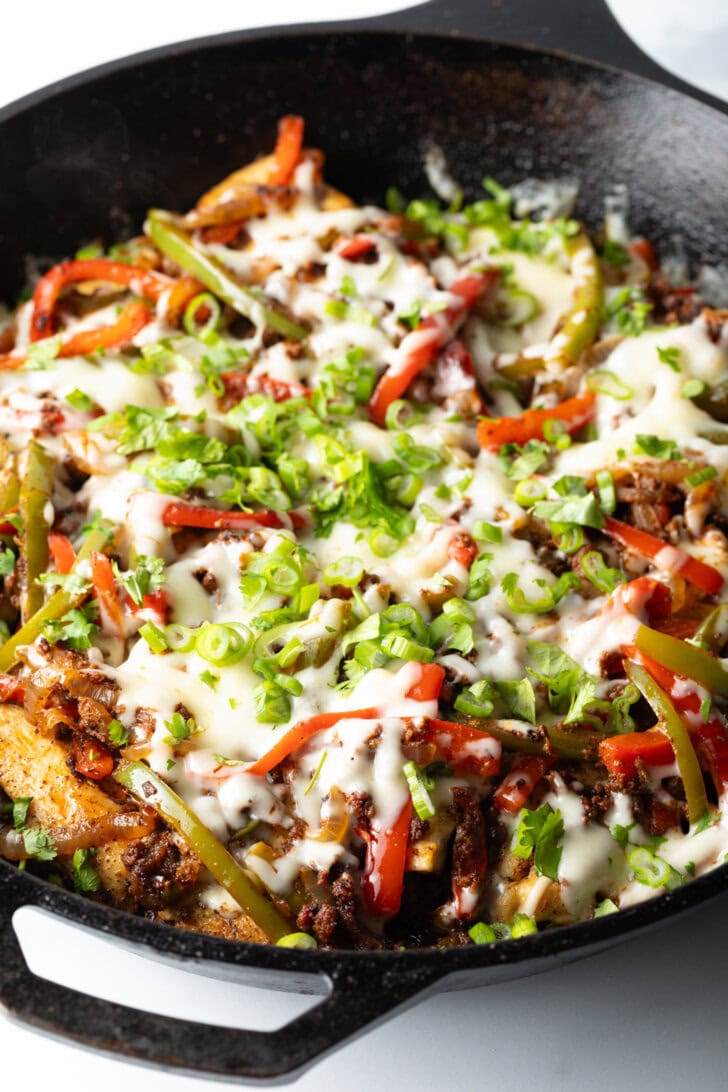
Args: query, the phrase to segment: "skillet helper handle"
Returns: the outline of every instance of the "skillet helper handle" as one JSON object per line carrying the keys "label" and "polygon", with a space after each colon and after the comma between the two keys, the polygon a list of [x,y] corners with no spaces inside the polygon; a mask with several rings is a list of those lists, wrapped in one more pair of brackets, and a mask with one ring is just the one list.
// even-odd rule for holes
{"label": "skillet helper handle", "polygon": [[[271,1032],[226,1028],[149,1013],[88,995],[38,977],[29,970],[12,924],[15,911],[29,904],[43,905],[42,889],[21,883],[16,870],[0,864],[0,1011],[18,1022],[67,1041],[123,1059],[176,1070],[181,1073],[229,1080],[275,1082],[297,1073],[354,1036],[410,1002],[435,983],[436,978],[424,978],[415,968],[381,971],[379,961],[361,960],[360,969],[336,970],[320,977],[329,989],[323,1000],[281,1028]],[[304,970],[310,972],[310,960]]]}
{"label": "skillet helper handle", "polygon": [[460,35],[472,35],[512,44],[565,53],[614,67],[674,88],[724,110],[725,104],[675,76],[649,57],[626,33],[604,0],[430,0],[430,2],[362,22],[358,26]]}

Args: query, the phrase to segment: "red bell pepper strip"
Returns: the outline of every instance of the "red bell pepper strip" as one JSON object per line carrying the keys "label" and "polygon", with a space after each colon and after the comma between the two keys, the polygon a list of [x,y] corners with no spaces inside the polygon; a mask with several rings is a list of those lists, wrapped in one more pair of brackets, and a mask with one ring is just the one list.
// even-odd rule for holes
{"label": "red bell pepper strip", "polygon": [[494,285],[499,276],[498,270],[464,275],[450,287],[449,291],[459,298],[458,302],[439,314],[426,317],[417,328],[403,338],[397,351],[397,361],[389,367],[380,379],[369,402],[369,411],[374,422],[383,427],[389,405],[404,394],[410,384],[433,359],[437,350],[446,344],[453,336],[453,328],[472,306],[483,292]]}
{"label": "red bell pepper strip", "polygon": [[102,553],[94,552],[91,558],[91,570],[93,586],[102,610],[102,617],[106,616],[107,621],[111,623],[117,636],[124,637],[125,632],[123,618],[120,604],[117,594],[112,566],[108,557]]}
{"label": "red bell pepper strip", "polygon": [[352,262],[356,261],[373,250],[375,246],[375,241],[370,235],[360,234],[354,236],[345,242],[339,247],[337,252],[340,257]]}
{"label": "red bell pepper strip", "polygon": [[525,755],[520,757],[503,780],[494,794],[493,801],[498,809],[513,815],[517,814],[526,804],[534,788],[549,769],[554,765],[555,759],[534,755]]}
{"label": "red bell pepper strip", "polygon": [[59,295],[63,288],[74,283],[97,280],[119,284],[142,296],[155,300],[176,283],[171,278],[156,272],[102,258],[65,261],[55,266],[39,280],[34,293],[30,337],[33,342],[51,336],[53,332],[53,314]]}
{"label": "red bell pepper strip", "polygon": [[[190,527],[215,530],[246,530],[259,527],[282,528],[286,526],[285,520],[276,512],[264,509],[253,512],[219,510],[202,506],[180,503],[170,503],[161,517],[164,524],[171,527]],[[305,517],[295,511],[288,514],[294,528],[308,525]]]}
{"label": "red bell pepper strip", "polygon": [[648,239],[643,238],[632,241],[627,248],[629,254],[640,259],[653,271],[657,271],[659,266],[652,243]]}
{"label": "red bell pepper strip", "polygon": [[479,730],[460,723],[434,719],[430,719],[427,728],[427,739],[434,744],[445,761],[461,769],[469,769],[483,777],[494,776],[500,772],[501,745],[495,738]]}
{"label": "red bell pepper strip", "polygon": [[637,771],[637,761],[641,760],[646,766],[663,766],[674,762],[675,756],[671,742],[667,735],[655,727],[642,732],[626,733],[603,739],[599,745],[600,761],[605,765],[611,776],[622,783],[634,777]]}
{"label": "red bell pepper strip", "polygon": [[544,439],[544,427],[549,421],[558,420],[564,422],[567,431],[571,434],[579,431],[592,419],[594,412],[595,394],[588,390],[582,394],[572,397],[549,409],[528,409],[520,417],[489,418],[478,422],[478,439],[481,446],[488,450],[496,451],[506,443],[526,444],[530,440]]}
{"label": "red bell pepper strip", "polygon": [[712,705],[706,722],[702,716],[701,707],[704,695],[696,689],[687,688],[685,678],[667,668],[648,655],[631,647],[624,650],[630,658],[643,665],[660,687],[667,692],[673,704],[687,724],[699,754],[708,770],[719,796],[728,791],[728,726],[720,713]]}
{"label": "red bell pepper strip", "polygon": [[432,664],[416,663],[419,670],[419,676],[410,686],[407,692],[406,697],[412,700],[421,702],[434,701],[438,699],[445,679],[445,670],[439,664]]}
{"label": "red bell pepper strip", "polygon": [[[124,309],[114,324],[90,330],[79,331],[62,343],[57,354],[59,358],[90,355],[100,349],[120,348],[129,343],[153,318],[152,313],[142,303],[137,302],[131,304]],[[0,370],[14,370],[22,366],[27,359],[26,355],[9,354],[0,357]]]}
{"label": "red bell pepper strip", "polygon": [[92,780],[99,781],[113,773],[114,761],[111,751],[93,737],[84,737],[74,742],[74,764],[78,773]]}
{"label": "red bell pepper strip", "polygon": [[259,776],[264,776],[293,752],[297,750],[317,733],[329,728],[344,719],[374,719],[380,714],[373,707],[359,710],[325,713],[319,714],[300,722],[282,736],[271,749],[248,768],[245,772]]}
{"label": "red bell pepper strip", "polygon": [[[274,747],[250,766],[246,772],[261,776],[267,773],[316,734],[331,727],[343,719],[374,719],[383,715],[379,709],[371,707],[362,709],[318,714],[295,725],[278,740]],[[410,685],[405,695],[410,700],[423,702],[437,700],[445,677],[445,670],[440,665],[416,663],[419,674]],[[471,740],[487,738],[484,733],[458,725],[449,726],[446,722],[430,721],[431,725],[438,725],[455,729],[462,748]],[[469,761],[473,760],[473,754],[469,752],[464,757]],[[469,733],[467,737],[461,733]]]}
{"label": "red bell pepper strip", "polygon": [[669,617],[672,604],[672,593],[667,585],[651,577],[643,576],[618,587],[613,593],[605,607],[605,611],[617,607],[622,607],[638,617],[647,617],[651,624]]}
{"label": "red bell pepper strip", "polygon": [[658,561],[662,553],[666,570],[679,575],[697,587],[707,595],[715,595],[720,591],[724,583],[722,575],[716,568],[694,557],[685,551],[671,546],[660,539],[644,531],[607,516],[605,520],[604,533],[622,545],[654,561]]}
{"label": "red bell pepper strip", "polygon": [[128,344],[142,329],[152,321],[153,315],[142,303],[134,302],[124,308],[116,322],[108,326],[95,329],[81,331],[73,335],[61,345],[58,355],[60,357],[81,356],[88,355],[100,349],[112,349]]}
{"label": "red bell pepper strip", "polygon": [[63,575],[67,574],[71,571],[76,560],[76,553],[74,548],[68,537],[57,532],[51,531],[48,538],[48,543],[51,556],[57,572]]}
{"label": "red bell pepper strip", "polygon": [[240,372],[229,372],[220,374],[225,388],[225,395],[241,400],[251,394],[262,394],[270,398],[277,403],[287,401],[294,398],[311,398],[312,391],[298,383],[282,380],[266,375],[252,375]]}
{"label": "red bell pepper strip", "polygon": [[304,121],[301,116],[289,115],[281,118],[278,125],[278,138],[273,154],[275,165],[270,174],[268,180],[268,185],[287,185],[301,157],[304,129]]}
{"label": "red bell pepper strip", "polygon": [[412,807],[412,802],[409,797],[393,826],[384,831],[376,817],[372,820],[368,832],[359,832],[368,844],[362,884],[362,895],[365,904],[370,911],[381,917],[392,917],[398,913],[401,903]]}

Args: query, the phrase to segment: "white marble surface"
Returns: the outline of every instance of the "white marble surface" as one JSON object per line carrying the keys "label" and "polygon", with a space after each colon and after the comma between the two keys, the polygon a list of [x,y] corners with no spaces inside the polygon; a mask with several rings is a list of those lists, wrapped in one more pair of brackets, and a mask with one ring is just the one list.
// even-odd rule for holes
{"label": "white marble surface", "polygon": [[[728,1059],[723,992],[728,976],[728,947],[723,941],[728,895],[661,929],[589,960],[510,984],[433,998],[359,1039],[306,1074],[297,1085],[304,1092],[324,1086],[358,1092],[379,1087],[427,1092],[472,1087],[511,1089],[536,1086],[548,1092],[589,1092],[606,1087],[666,1092],[688,1084],[707,1092],[724,1088]],[[265,7],[235,0],[219,0],[213,5],[152,3],[134,0],[113,7],[88,0],[11,5],[3,13],[3,62],[0,66],[0,105],[73,71],[167,41],[248,26],[302,21],[301,0],[269,0]],[[23,921],[32,965],[71,984],[114,994],[119,1001],[145,996],[149,1007],[240,1026],[273,1027],[293,1018],[301,1008],[300,999],[200,979],[108,951],[98,940],[89,948],[31,915]],[[614,12],[634,37],[665,66],[715,94],[728,98],[728,0],[609,0]],[[106,1092],[125,1092],[132,1082],[156,1092],[199,1092],[210,1085],[192,1078],[143,1071],[39,1037],[0,1018],[1,1087],[83,1092],[100,1086]],[[344,9],[351,17],[407,7],[395,0],[348,0]],[[307,0],[304,16],[311,21],[342,16],[342,0]]]}

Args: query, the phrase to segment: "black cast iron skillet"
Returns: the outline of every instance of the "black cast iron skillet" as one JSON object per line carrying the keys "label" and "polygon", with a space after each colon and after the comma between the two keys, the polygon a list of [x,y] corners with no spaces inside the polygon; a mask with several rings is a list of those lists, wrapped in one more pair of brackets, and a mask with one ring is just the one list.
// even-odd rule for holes
{"label": "black cast iron skillet", "polygon": [[[277,117],[289,111],[306,116],[308,142],[326,149],[331,182],[360,199],[379,200],[392,182],[408,193],[425,192],[420,150],[427,137],[442,145],[454,175],[475,194],[485,172],[507,184],[524,176],[579,176],[583,189],[578,214],[595,226],[601,219],[604,194],[617,180],[629,184],[634,226],[659,244],[679,230],[693,260],[726,260],[725,180],[728,174],[728,119],[725,106],[665,73],[629,41],[600,0],[437,0],[410,11],[359,25],[238,33],[165,47],[65,80],[0,111],[0,298],[11,298],[23,284],[25,254],[62,257],[92,237],[123,237],[135,232],[150,204],[184,209],[220,177],[269,146]],[[34,1027],[119,1056],[203,1075],[245,1080],[281,1080],[427,992],[484,985],[527,974],[588,954],[728,890],[728,866],[654,900],[613,916],[493,946],[386,953],[308,952],[233,943],[169,928],[98,905],[39,881],[0,860],[0,1002],[10,1015]],[[289,990],[326,994],[322,1002],[275,1033],[231,1030],[143,1013],[40,980],[30,973],[11,925],[16,908],[37,905],[79,925],[204,973]]]}

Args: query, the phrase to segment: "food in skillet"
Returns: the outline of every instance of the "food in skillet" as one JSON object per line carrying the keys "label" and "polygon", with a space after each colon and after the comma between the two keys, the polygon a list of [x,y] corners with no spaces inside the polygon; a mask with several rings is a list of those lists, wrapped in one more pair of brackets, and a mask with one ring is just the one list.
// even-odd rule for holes
{"label": "food in skillet", "polygon": [[671,287],[648,245],[612,213],[598,247],[569,215],[515,219],[513,195],[487,180],[483,198],[465,206],[441,164],[430,162],[431,174],[452,205],[389,197],[390,210],[356,206],[323,182],[321,152],[303,147],[301,119],[282,120],[275,152],[223,180],[186,216],[150,211],[143,235],[107,252],[95,245],[44,273],[4,327],[0,362],[2,626],[0,740],[1,854],[87,894],[182,927],[282,944],[368,947],[482,943],[610,913],[685,882],[722,862],[728,849],[725,643],[728,636],[725,476],[728,469],[727,316],[702,305],[691,289]]}

